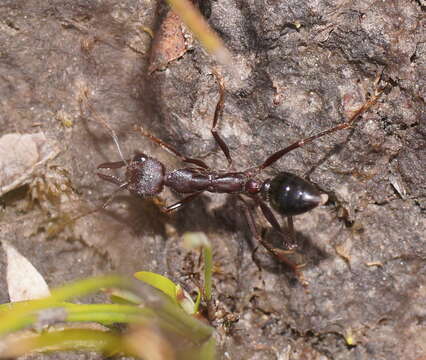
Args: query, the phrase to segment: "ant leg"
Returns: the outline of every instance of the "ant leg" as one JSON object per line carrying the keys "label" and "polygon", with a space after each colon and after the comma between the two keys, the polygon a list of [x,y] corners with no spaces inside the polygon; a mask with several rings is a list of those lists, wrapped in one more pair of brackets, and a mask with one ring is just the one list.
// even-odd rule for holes
{"label": "ant leg", "polygon": [[128,183],[126,182],[119,184],[119,188],[114,191],[108,198],[101,207],[105,209],[109,204],[110,204],[117,194],[119,192],[125,189],[128,185]]}
{"label": "ant leg", "polygon": [[292,216],[288,216],[287,219],[287,221],[289,233],[291,239],[292,245],[293,243],[296,248],[298,246],[296,241],[296,237],[294,227],[293,217]]}
{"label": "ant leg", "polygon": [[[112,175],[109,175],[98,172],[97,175],[102,179],[109,182],[119,186],[120,187],[119,191],[120,190],[124,188],[129,184],[126,182],[124,182],[118,178]],[[101,169],[115,169],[120,168],[126,166],[128,162],[127,163],[124,159],[123,161],[111,162],[106,162],[101,164],[96,168]]]}
{"label": "ant leg", "polygon": [[111,175],[107,175],[102,173],[97,173],[98,177],[104,180],[119,186],[121,187],[123,184],[123,182],[119,179],[116,177]]}
{"label": "ant leg", "polygon": [[178,209],[187,203],[191,201],[202,193],[204,191],[201,191],[193,193],[182,199],[178,202],[169,206],[165,207],[163,210],[167,213],[169,213],[173,211]]}
{"label": "ant leg", "polygon": [[183,155],[171,145],[158,138],[150,133],[146,131],[141,127],[140,126],[139,130],[141,134],[167,151],[171,152],[173,154],[177,157],[182,161],[186,163],[191,163],[205,169],[209,169],[209,166],[203,161],[199,159],[190,158]]}
{"label": "ant leg", "polygon": [[[126,181],[126,183],[114,182],[119,179],[117,179],[113,177],[110,178],[114,178],[114,180],[110,182],[116,183],[120,187],[114,191],[101,206],[99,206],[91,210],[82,213],[70,219],[65,225],[67,224],[71,224],[80,219],[89,215],[91,215],[97,212],[102,209],[104,209],[109,205],[116,195],[119,192],[126,188],[128,184]],[[104,178],[99,176],[105,180],[110,181],[109,179]],[[105,177],[109,177],[106,174]]]}
{"label": "ant leg", "polygon": [[253,196],[253,198],[260,207],[265,218],[271,224],[274,229],[280,233],[283,240],[283,246],[288,250],[280,250],[290,254],[294,252],[294,250],[297,246],[295,241],[293,221],[291,217],[287,217],[289,226],[290,238],[290,242],[282,230],[280,225],[272,211],[267,204],[256,196]]}
{"label": "ant leg", "polygon": [[115,169],[123,167],[127,165],[130,161],[131,160],[125,160],[127,161],[122,160],[124,161],[110,162],[106,162],[101,164],[96,167],[99,169]]}
{"label": "ant leg", "polygon": [[232,165],[232,158],[228,147],[224,140],[220,136],[217,131],[217,126],[218,120],[222,115],[224,107],[224,99],[225,91],[224,87],[223,80],[215,70],[213,73],[219,86],[219,99],[215,109],[214,117],[211,132],[216,142],[224,154],[228,161],[229,167]]}
{"label": "ant leg", "polygon": [[274,247],[263,239],[258,232],[254,217],[252,210],[246,200],[239,196],[238,198],[241,200],[244,206],[244,211],[248,225],[253,237],[270,253],[274,256],[280,261],[291,268],[294,273],[304,286],[307,282],[303,279],[303,275],[299,271],[305,264],[299,265],[295,264],[287,259],[286,252],[280,249]]}
{"label": "ant leg", "polygon": [[367,101],[351,116],[349,120],[336,126],[326,130],[304,139],[298,141],[290,145],[285,148],[278,151],[271,155],[260,165],[255,168],[256,171],[259,172],[266,168],[274,163],[287,153],[304,145],[312,142],[317,139],[334,132],[346,129],[352,127],[355,122],[367,111],[375,104],[385,89],[386,88],[376,89],[375,94]]}

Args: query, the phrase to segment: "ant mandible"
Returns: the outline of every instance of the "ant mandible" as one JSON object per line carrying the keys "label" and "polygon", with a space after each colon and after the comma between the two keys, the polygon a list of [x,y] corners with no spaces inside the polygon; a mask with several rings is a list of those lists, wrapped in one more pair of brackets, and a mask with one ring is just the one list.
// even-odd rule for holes
{"label": "ant mandible", "polygon": [[[167,213],[176,210],[205,192],[235,194],[242,200],[249,227],[253,235],[266,249],[280,260],[291,267],[296,273],[300,266],[291,263],[286,257],[296,246],[292,217],[307,212],[327,201],[327,195],[322,193],[310,182],[294,174],[287,172],[282,172],[271,179],[261,180],[259,177],[262,171],[273,164],[288,153],[328,134],[349,128],[377,101],[384,89],[376,88],[375,93],[345,122],[294,143],[274,153],[265,159],[260,165],[241,171],[217,171],[210,168],[203,160],[187,157],[182,154],[171,145],[140,128],[142,135],[169,151],[185,163],[192,166],[168,171],[160,161],[143,153],[138,153],[130,160],[125,160],[120,149],[117,137],[113,129],[102,119],[98,118],[110,131],[115,142],[122,160],[115,162],[106,162],[99,165],[97,169],[111,169],[126,168],[124,180],[102,173],[96,174],[102,179],[117,185],[119,190],[126,189],[131,193],[143,198],[152,197],[160,194],[165,186],[180,194],[188,194],[183,199],[163,209]],[[262,238],[258,233],[252,211],[245,199],[241,195],[248,197],[260,208],[264,216],[274,229],[282,235],[285,250],[274,247]],[[211,129],[212,135],[227,159],[230,167],[232,166],[232,158],[228,147],[217,131],[218,120],[223,113],[225,91],[222,78],[215,74],[219,87],[219,100],[216,106]],[[290,237],[285,236],[270,206],[279,214],[287,217]],[[375,85],[381,80],[378,76]]]}

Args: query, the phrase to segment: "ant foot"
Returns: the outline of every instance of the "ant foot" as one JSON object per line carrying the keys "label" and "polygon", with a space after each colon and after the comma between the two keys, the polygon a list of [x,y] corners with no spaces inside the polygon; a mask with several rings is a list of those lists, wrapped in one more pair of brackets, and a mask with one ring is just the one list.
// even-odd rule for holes
{"label": "ant foot", "polygon": [[296,272],[296,276],[298,280],[305,288],[308,287],[309,283],[305,278],[304,279],[303,273]]}

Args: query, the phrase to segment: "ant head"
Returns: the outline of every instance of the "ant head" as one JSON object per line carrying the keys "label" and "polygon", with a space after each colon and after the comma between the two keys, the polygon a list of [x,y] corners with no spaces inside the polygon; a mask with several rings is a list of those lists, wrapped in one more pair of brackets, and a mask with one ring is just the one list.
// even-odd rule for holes
{"label": "ant head", "polygon": [[285,172],[282,172],[272,179],[265,181],[262,187],[262,195],[271,205],[276,211],[285,216],[292,216],[304,213],[327,201],[327,196],[319,192],[313,184],[293,174]]}
{"label": "ant head", "polygon": [[131,162],[127,165],[126,172],[126,181],[127,185],[126,188],[131,192],[143,197],[148,197],[156,195],[162,191],[163,187],[165,170],[163,165],[157,160],[142,153],[137,153]]}

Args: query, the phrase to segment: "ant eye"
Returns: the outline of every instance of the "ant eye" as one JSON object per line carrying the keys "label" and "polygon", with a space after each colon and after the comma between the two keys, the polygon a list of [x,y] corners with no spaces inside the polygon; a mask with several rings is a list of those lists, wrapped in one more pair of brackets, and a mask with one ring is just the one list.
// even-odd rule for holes
{"label": "ant eye", "polygon": [[148,156],[142,153],[138,153],[133,157],[133,161],[138,162],[145,162],[147,160]]}
{"label": "ant eye", "polygon": [[323,202],[323,198],[321,197],[321,193],[317,190],[313,184],[291,173],[283,172],[264,184],[262,191],[263,196],[267,199],[275,210],[281,214],[287,216],[291,216],[301,214],[314,208]]}

